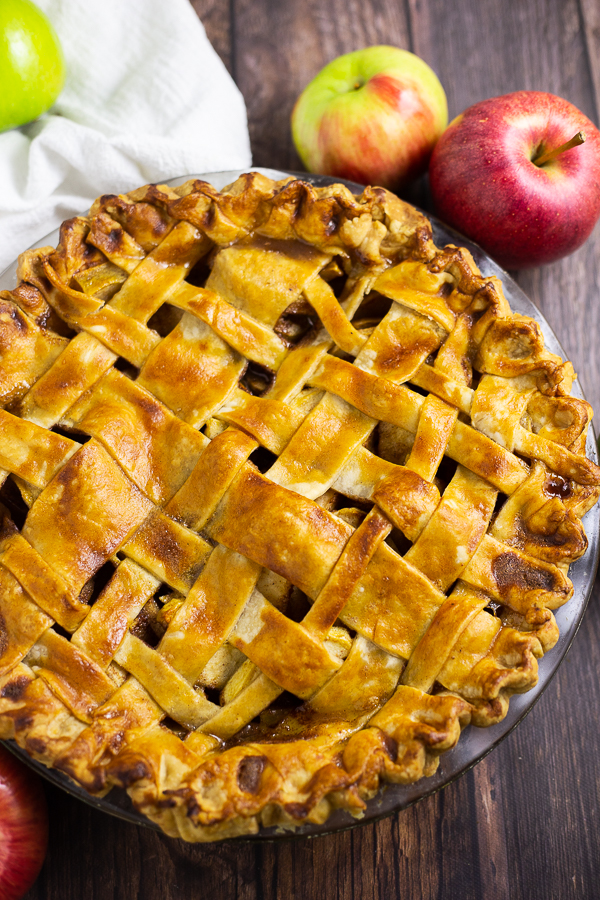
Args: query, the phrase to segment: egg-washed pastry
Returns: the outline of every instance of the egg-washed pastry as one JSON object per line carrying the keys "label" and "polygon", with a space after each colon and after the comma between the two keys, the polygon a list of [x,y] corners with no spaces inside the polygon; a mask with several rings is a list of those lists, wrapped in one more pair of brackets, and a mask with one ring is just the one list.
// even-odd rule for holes
{"label": "egg-washed pastry", "polygon": [[63,223],[59,245],[26,252],[20,257],[17,288],[0,293],[0,456],[3,520],[0,543],[0,734],[99,797],[114,787],[126,788],[135,806],[168,834],[195,842],[255,833],[262,826],[322,823],[336,807],[359,816],[384,782],[409,783],[430,775],[468,723],[481,727],[501,721],[512,695],[536,685],[538,660],[558,639],[553,612],[572,596],[568,567],[587,550],[581,519],[600,495],[600,471],[584,453],[592,408],[570,394],[574,368],[547,350],[537,322],[511,312],[497,277],[482,277],[467,249],[435,246],[427,217],[381,188],[366,188],[360,197],[341,184],[317,188],[294,177],[277,182],[250,172],[221,191],[198,179],[175,188],[153,185],[96,200],[89,214]]}

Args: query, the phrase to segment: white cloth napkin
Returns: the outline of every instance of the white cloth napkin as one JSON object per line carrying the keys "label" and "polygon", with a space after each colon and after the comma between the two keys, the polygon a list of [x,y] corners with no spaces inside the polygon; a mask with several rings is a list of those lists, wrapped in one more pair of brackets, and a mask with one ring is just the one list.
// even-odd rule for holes
{"label": "white cloth napkin", "polygon": [[147,183],[189,174],[250,167],[251,159],[245,108],[242,96],[208,40],[202,26],[188,0],[34,0],[49,16],[62,42],[68,74],[65,88],[52,110],[30,125],[0,135],[0,272],[22,251],[56,227],[63,219],[85,211],[99,194],[122,192]]}

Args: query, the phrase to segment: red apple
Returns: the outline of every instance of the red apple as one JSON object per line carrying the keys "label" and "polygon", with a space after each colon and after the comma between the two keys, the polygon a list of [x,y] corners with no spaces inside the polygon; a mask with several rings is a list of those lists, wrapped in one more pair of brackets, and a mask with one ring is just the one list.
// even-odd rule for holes
{"label": "red apple", "polygon": [[0,746],[0,897],[4,900],[19,900],[33,884],[38,875],[46,853],[48,834],[47,809],[44,794],[39,777],[19,761],[4,747]]}
{"label": "red apple", "polygon": [[447,124],[447,105],[444,90],[432,69],[415,54],[390,46],[375,46],[344,55],[330,62],[308,85],[298,99],[292,114],[292,136],[302,162],[309,171],[353,180],[363,184],[375,184],[394,189],[425,172],[433,147]]}
{"label": "red apple", "polygon": [[[573,252],[588,238],[600,214],[600,132],[587,117],[566,100],[544,92],[520,91],[477,103],[453,120],[437,144],[430,162],[429,174],[434,205],[440,218],[473,240],[506,268],[524,268],[554,261]],[[575,145],[549,156],[575,137]],[[585,141],[578,144],[577,136],[581,131]]]}

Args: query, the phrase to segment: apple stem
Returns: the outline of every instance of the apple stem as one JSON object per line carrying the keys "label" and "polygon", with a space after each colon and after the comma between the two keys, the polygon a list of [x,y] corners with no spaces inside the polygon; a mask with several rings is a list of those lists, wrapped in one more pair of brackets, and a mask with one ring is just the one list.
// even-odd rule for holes
{"label": "apple stem", "polygon": [[541,166],[557,157],[565,151],[584,143],[586,139],[585,132],[579,131],[573,138],[553,150],[547,151],[531,161],[536,165]]}

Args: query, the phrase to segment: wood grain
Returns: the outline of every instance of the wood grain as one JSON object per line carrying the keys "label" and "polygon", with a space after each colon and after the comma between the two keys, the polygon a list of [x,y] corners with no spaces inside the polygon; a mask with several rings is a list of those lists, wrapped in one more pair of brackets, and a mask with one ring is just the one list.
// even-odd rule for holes
{"label": "wood grain", "polygon": [[232,15],[233,7],[228,0],[190,0],[192,6],[204,25],[206,33],[213,46],[225,64],[229,72],[235,77],[235,68],[234,49],[232,37]]}
{"label": "wood grain", "polygon": [[[596,900],[600,895],[600,753],[600,590],[596,587],[582,628],[567,659],[531,714],[493,753],[463,778],[412,808],[380,822],[337,835],[277,844],[230,844],[192,847],[98,813],[50,786],[51,848],[41,875],[25,900],[186,900],[205,896],[215,900],[479,900]],[[337,55],[373,43],[391,43],[417,52],[437,71],[447,91],[451,117],[481,98],[524,88],[548,90],[567,98],[597,122],[600,91],[600,14],[597,0],[440,0],[192,0],[210,38],[246,97],[255,164],[293,169],[301,167],[290,138],[289,118],[296,96],[323,65]],[[579,371],[589,400],[600,410],[600,232],[598,228],[586,245],[567,260],[517,275],[521,286],[545,313]],[[427,199],[421,185],[416,196]]]}
{"label": "wood grain", "polygon": [[588,63],[595,97],[596,108],[600,108],[600,5],[594,0],[580,0],[582,26],[585,37]]}

